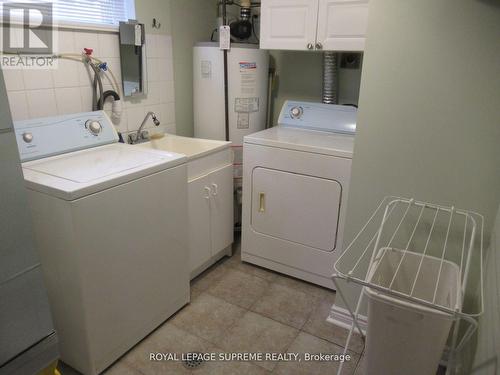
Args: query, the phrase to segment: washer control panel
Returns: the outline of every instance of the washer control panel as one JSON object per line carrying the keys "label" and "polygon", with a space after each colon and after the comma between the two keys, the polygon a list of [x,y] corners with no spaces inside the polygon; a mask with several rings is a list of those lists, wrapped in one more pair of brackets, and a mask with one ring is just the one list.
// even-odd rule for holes
{"label": "washer control panel", "polygon": [[118,135],[112,122],[104,111],[97,111],[93,112],[89,112],[27,120],[14,122],[14,127],[21,161],[27,161],[98,146],[118,142]]}
{"label": "washer control panel", "polygon": [[350,106],[336,105],[330,104],[306,102],[292,101],[286,101],[283,106],[279,116],[278,125],[283,126],[288,126],[304,128],[312,130],[324,131],[338,133],[355,134],[356,130],[356,126],[357,108]]}

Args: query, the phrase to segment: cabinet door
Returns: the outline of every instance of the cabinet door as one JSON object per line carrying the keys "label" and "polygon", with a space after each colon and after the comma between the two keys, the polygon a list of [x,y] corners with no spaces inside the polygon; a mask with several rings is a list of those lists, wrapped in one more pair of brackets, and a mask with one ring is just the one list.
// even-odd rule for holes
{"label": "cabinet door", "polygon": [[351,51],[360,51],[364,50],[368,15],[368,0],[319,0],[317,42],[322,43],[322,50]]}
{"label": "cabinet door", "polygon": [[261,21],[260,48],[271,49],[306,50],[308,45],[314,46],[316,38],[316,33],[318,10],[318,0],[261,0]]}
{"label": "cabinet door", "polygon": [[188,183],[188,205],[189,239],[189,271],[191,272],[200,266],[211,257],[210,234],[210,194],[209,179],[210,175],[200,177]]}
{"label": "cabinet door", "polygon": [[211,231],[212,255],[232,244],[233,240],[234,224],[234,217],[233,204],[234,200],[233,191],[233,166],[229,165],[210,174],[211,184],[211,202],[210,213]]}

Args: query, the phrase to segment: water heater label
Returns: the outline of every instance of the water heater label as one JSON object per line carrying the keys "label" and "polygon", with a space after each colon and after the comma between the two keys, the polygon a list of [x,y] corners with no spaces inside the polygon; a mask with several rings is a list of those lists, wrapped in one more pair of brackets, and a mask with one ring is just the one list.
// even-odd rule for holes
{"label": "water heater label", "polygon": [[255,95],[257,84],[257,66],[256,62],[239,62],[240,73],[241,79],[241,93],[245,95]]}
{"label": "water heater label", "polygon": [[201,63],[201,77],[205,79],[210,79],[212,75],[212,68],[211,61],[209,60],[202,60]]}
{"label": "water heater label", "polygon": [[249,127],[249,113],[247,112],[239,112],[237,118],[237,129],[248,129]]}
{"label": "water heater label", "polygon": [[258,112],[259,110],[259,98],[257,97],[252,97],[248,98],[235,98],[234,109],[235,112],[239,113],[243,113]]}
{"label": "water heater label", "polygon": [[257,68],[256,63],[257,62],[239,62],[240,67],[240,71],[242,70],[255,69]]}
{"label": "water heater label", "polygon": [[230,48],[230,26],[226,25],[221,25],[219,28],[219,46],[220,50],[229,50]]}

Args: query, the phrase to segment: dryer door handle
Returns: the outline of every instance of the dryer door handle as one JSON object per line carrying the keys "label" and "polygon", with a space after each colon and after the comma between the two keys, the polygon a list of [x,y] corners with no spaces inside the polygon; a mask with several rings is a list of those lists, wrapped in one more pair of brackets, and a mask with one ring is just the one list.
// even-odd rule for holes
{"label": "dryer door handle", "polygon": [[264,211],[265,213],[265,194],[264,192],[260,192],[259,195],[259,212],[263,213]]}

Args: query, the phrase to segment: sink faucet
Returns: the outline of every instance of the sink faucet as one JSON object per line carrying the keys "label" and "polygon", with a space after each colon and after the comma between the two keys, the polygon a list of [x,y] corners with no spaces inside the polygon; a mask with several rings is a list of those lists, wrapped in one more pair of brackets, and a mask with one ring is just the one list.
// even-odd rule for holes
{"label": "sink faucet", "polygon": [[135,134],[130,134],[129,136],[129,140],[130,144],[134,144],[147,141],[148,137],[147,132],[142,130],[150,116],[155,126],[159,126],[160,122],[158,118],[155,113],[151,111],[147,113],[140,126]]}

